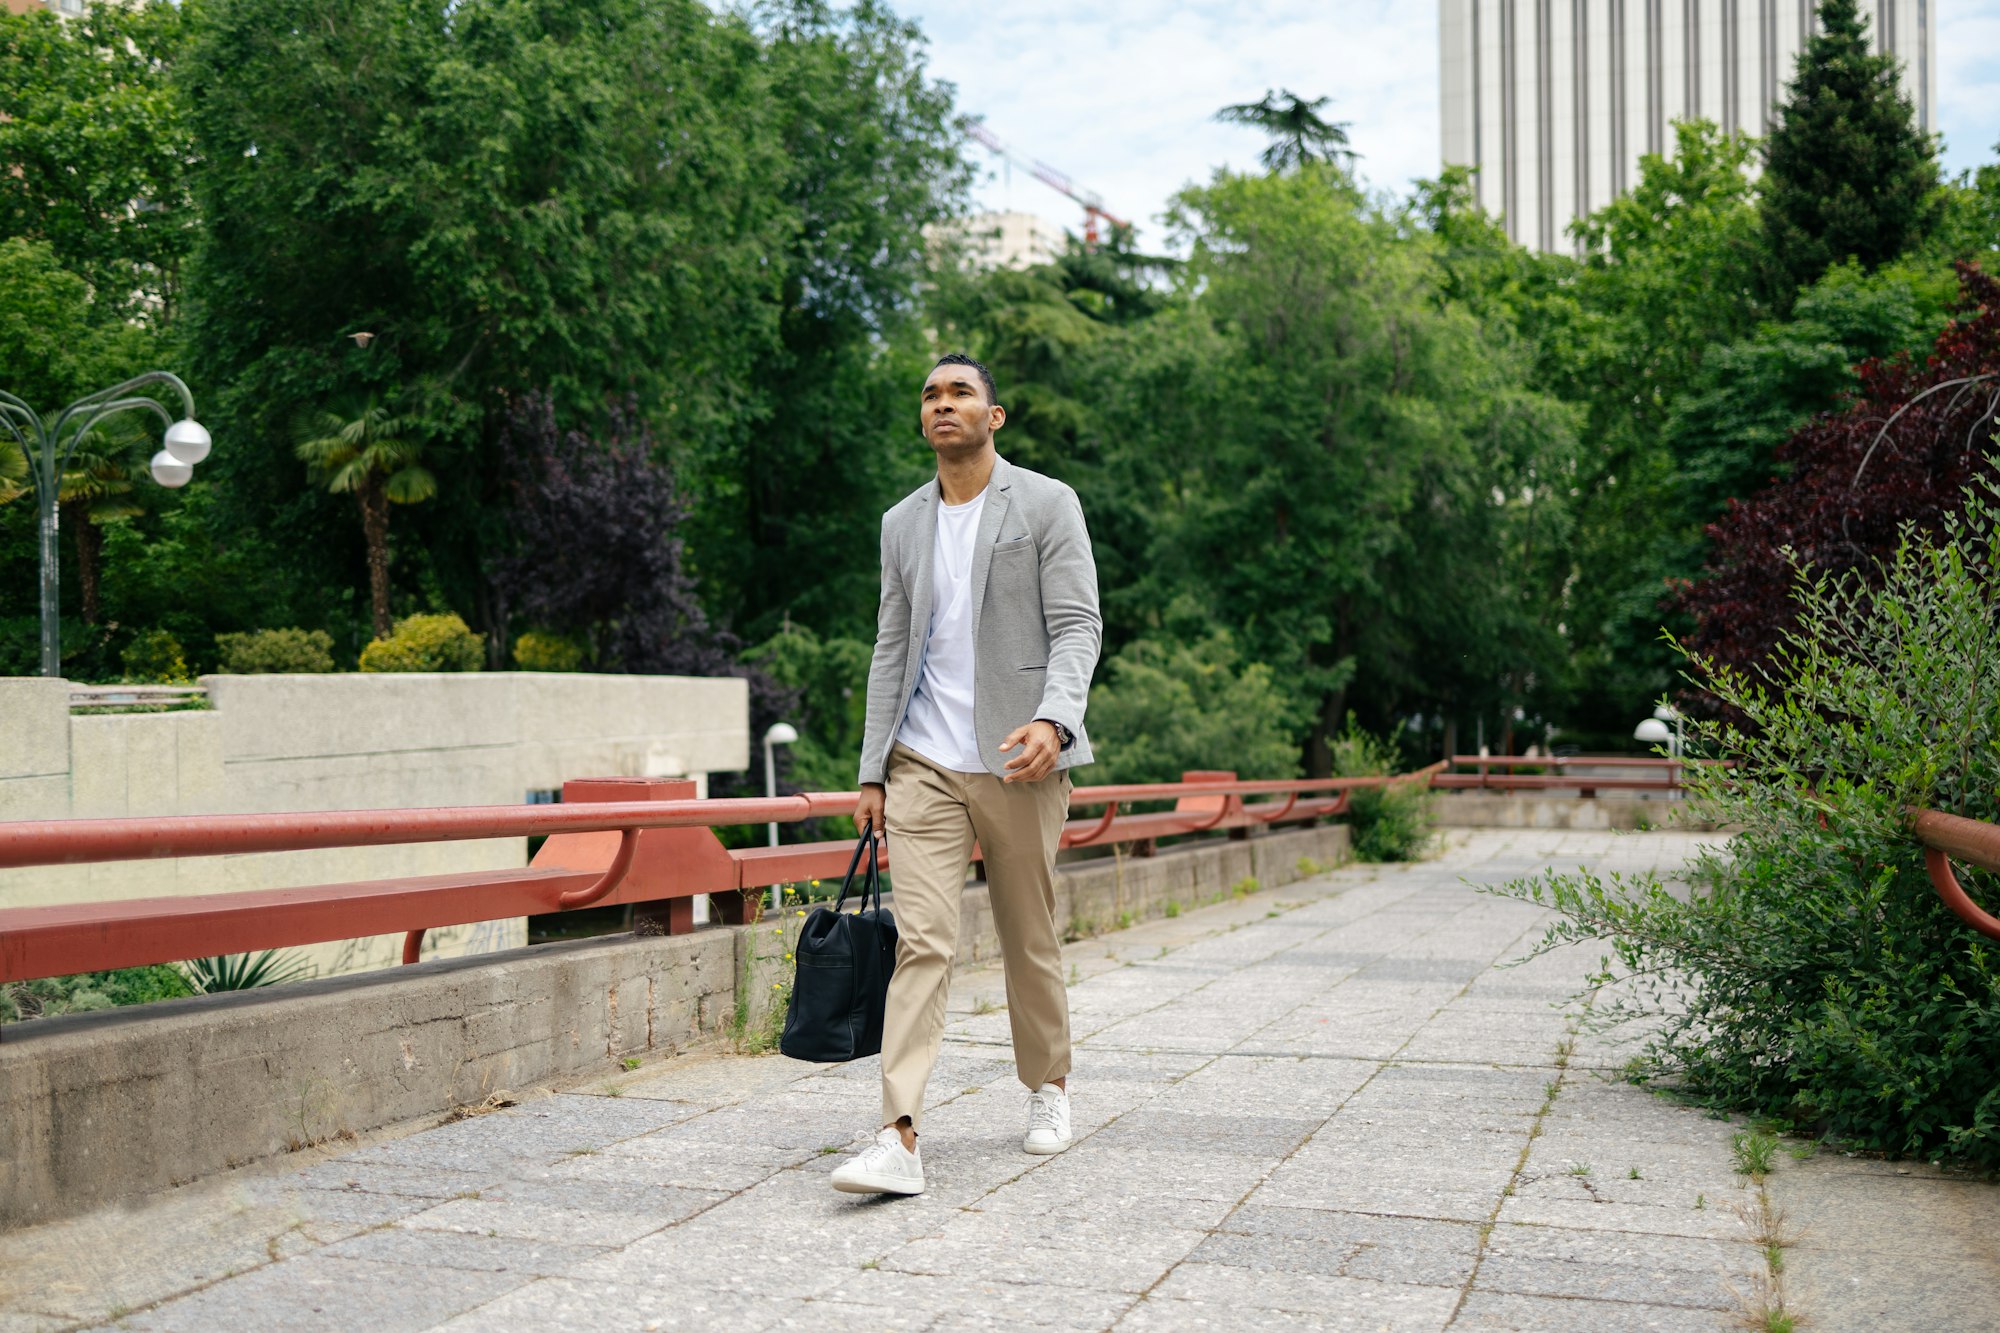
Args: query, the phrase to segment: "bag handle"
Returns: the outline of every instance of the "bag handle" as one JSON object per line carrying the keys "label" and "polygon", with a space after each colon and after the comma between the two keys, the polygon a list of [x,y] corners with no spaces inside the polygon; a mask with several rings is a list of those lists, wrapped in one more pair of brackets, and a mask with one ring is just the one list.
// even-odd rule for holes
{"label": "bag handle", "polygon": [[878,850],[871,820],[865,824],[844,877],[833,909],[836,914],[840,913],[846,897],[851,888],[864,851],[868,857],[868,867],[862,883],[858,910],[866,910],[872,890],[876,910],[881,909],[881,892]]}

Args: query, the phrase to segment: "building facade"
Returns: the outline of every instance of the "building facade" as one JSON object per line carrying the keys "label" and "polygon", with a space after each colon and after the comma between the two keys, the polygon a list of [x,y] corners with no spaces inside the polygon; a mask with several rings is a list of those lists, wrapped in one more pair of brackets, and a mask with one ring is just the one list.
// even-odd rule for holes
{"label": "building facade", "polygon": [[1061,228],[1037,215],[1019,211],[993,211],[974,214],[926,229],[926,239],[933,247],[950,244],[957,248],[964,262],[975,269],[1020,268],[1051,262],[1062,254],[1067,240]]}
{"label": "building facade", "polygon": [[[1568,224],[1601,207],[1635,183],[1642,154],[1672,152],[1673,122],[1705,117],[1727,130],[1763,134],[1795,73],[1796,59],[1814,24],[1814,0],[1441,0],[1441,98],[1443,163],[1474,167],[1478,203],[1500,218],[1513,240],[1545,251],[1568,247]],[[1896,55],[1920,128],[1935,130],[1937,96],[1935,0],[1861,0],[1875,49]]]}
{"label": "building facade", "polygon": [[6,12],[25,14],[40,10],[48,10],[64,17],[80,16],[86,8],[86,0],[4,0]]}

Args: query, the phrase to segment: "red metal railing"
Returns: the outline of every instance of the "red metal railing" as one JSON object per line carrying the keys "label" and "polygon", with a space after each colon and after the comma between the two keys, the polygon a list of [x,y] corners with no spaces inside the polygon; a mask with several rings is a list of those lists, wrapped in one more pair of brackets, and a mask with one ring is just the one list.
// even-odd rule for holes
{"label": "red metal railing", "polygon": [[2000,873],[2000,826],[1937,811],[1912,809],[1910,813],[1912,834],[1925,846],[1926,865],[1934,887],[1946,906],[1976,931],[2000,941],[2000,920],[1977,906],[1959,883],[1952,868],[1952,858],[1988,871]]}
{"label": "red metal railing", "polygon": [[[758,889],[842,872],[852,845],[845,840],[775,847],[725,849],[712,827],[852,815],[857,793],[814,793],[765,799],[697,800],[692,782],[604,778],[566,783],[561,805],[39,821],[0,824],[0,868],[545,835],[546,840],[525,869],[183,897],[138,899],[0,910],[0,982],[397,933],[406,934],[404,961],[416,961],[425,931],[443,926],[627,903],[646,927],[669,934],[693,929],[693,897],[709,893],[722,921],[742,924],[760,912]],[[1100,816],[1070,821],[1062,834],[1063,847],[1136,843],[1215,830],[1235,831],[1341,814],[1354,787],[1430,778],[1437,767],[1400,777],[1240,782],[1229,772],[1190,773],[1182,783],[1077,788],[1071,808],[1104,807]],[[1174,800],[1172,810],[1121,815],[1121,804]]]}
{"label": "red metal railing", "polygon": [[[1476,770],[1472,772],[1442,772],[1431,780],[1434,787],[1447,790],[1523,791],[1576,790],[1585,798],[1594,797],[1598,791],[1681,793],[1685,787],[1682,776],[1686,768],[1726,761],[1627,756],[1546,756],[1542,757],[1455,755],[1447,761],[1452,768]],[[1506,770],[1532,767],[1542,771],[1530,774],[1517,774]]]}

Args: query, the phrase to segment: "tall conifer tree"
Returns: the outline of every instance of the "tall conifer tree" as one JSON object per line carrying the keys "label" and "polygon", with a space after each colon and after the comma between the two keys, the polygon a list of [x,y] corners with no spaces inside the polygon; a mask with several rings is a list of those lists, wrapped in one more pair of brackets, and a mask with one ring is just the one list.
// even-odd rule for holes
{"label": "tall conifer tree", "polygon": [[1831,265],[1852,257],[1869,269],[1889,261],[1922,236],[1935,216],[1938,175],[1930,137],[1916,127],[1911,103],[1899,87],[1895,57],[1871,54],[1865,25],[1854,0],[1822,0],[1818,28],[1799,57],[1797,74],[1769,139],[1761,208],[1778,304],[1787,309],[1796,290],[1814,281]]}

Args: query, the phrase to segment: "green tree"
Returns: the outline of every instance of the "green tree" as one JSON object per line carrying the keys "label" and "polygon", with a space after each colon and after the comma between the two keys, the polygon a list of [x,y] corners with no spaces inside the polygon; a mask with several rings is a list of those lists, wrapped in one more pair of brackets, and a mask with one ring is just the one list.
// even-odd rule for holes
{"label": "green tree", "polygon": [[1837,407],[1842,394],[1860,387],[1853,367],[1864,361],[1927,349],[1946,320],[1957,289],[1948,269],[1897,264],[1868,274],[1851,262],[1836,266],[1798,295],[1789,320],[1766,320],[1752,334],[1713,350],[1670,408],[1663,438],[1680,476],[1669,510],[1688,549],[1682,563],[1687,574],[1698,568],[1707,546],[1702,530],[1722,516],[1730,499],[1747,499],[1768,484],[1779,467],[1777,448],[1813,415]]}
{"label": "green tree", "polygon": [[1573,481],[1575,527],[1559,609],[1569,643],[1567,677],[1554,685],[1570,728],[1625,738],[1633,709],[1661,695],[1673,680],[1673,661],[1659,638],[1669,580],[1695,572],[1682,528],[1682,462],[1668,446],[1668,422],[1702,378],[1709,357],[1752,332],[1764,311],[1757,298],[1764,262],[1753,181],[1747,174],[1755,143],[1743,135],[1723,135],[1707,121],[1677,124],[1674,156],[1645,155],[1636,187],[1577,226],[1582,259],[1546,258],[1522,289],[1523,321],[1540,353],[1535,381],[1581,409],[1587,450],[1579,455]]}
{"label": "green tree", "polygon": [[196,234],[189,183],[193,154],[184,100],[171,78],[174,63],[184,47],[191,19],[180,4],[97,4],[66,20],[44,10],[0,14],[0,235],[44,240],[62,266],[86,279],[100,303],[135,318],[164,321],[178,306],[182,265]]}
{"label": "green tree", "polygon": [[1307,100],[1288,90],[1268,90],[1262,101],[1224,106],[1213,118],[1221,123],[1244,125],[1261,130],[1272,140],[1259,159],[1272,172],[1283,172],[1313,163],[1335,164],[1344,159],[1351,161],[1358,155],[1349,147],[1348,122],[1328,122],[1318,113],[1331,102],[1330,96]]}
{"label": "green tree", "polygon": [[822,637],[806,627],[787,623],[777,634],[743,654],[744,661],[759,667],[778,683],[798,692],[798,706],[786,719],[796,724],[801,738],[790,748],[789,778],[797,790],[847,790],[852,786],[859,763],[866,708],[866,683],[874,644],[849,637]]}
{"label": "green tree", "polygon": [[415,504],[432,498],[438,491],[437,479],[422,463],[424,447],[416,437],[423,429],[421,422],[398,414],[379,400],[371,399],[313,415],[294,451],[306,463],[313,481],[333,494],[351,494],[356,502],[366,545],[373,627],[376,639],[388,639],[392,629],[390,597],[388,536],[390,504]]}
{"label": "green tree", "polygon": [[[1112,344],[1098,369],[1100,450],[1118,487],[1147,509],[1148,532],[1133,591],[1107,600],[1115,613],[1146,618],[1184,592],[1199,598],[1210,622],[1231,628],[1249,658],[1268,664],[1295,704],[1309,771],[1329,771],[1328,739],[1351,707],[1377,723],[1496,678],[1491,645],[1533,652],[1533,645],[1507,633],[1522,612],[1543,617],[1547,609],[1509,585],[1520,574],[1506,530],[1524,517],[1531,527],[1561,504],[1573,435],[1566,411],[1522,387],[1530,362],[1507,330],[1442,297],[1437,243],[1373,204],[1337,169],[1311,165],[1296,172],[1253,177],[1225,174],[1180,196],[1176,218],[1193,251],[1180,283],[1182,303]],[[1535,675],[1534,664],[1514,663],[1517,678]]]}
{"label": "green tree", "polygon": [[1227,630],[1210,629],[1200,637],[1167,636],[1132,640],[1106,662],[1105,680],[1091,690],[1089,717],[1093,747],[1100,755],[1092,780],[1108,783],[1176,782],[1189,770],[1229,768],[1245,779],[1296,777],[1299,759],[1295,705],[1266,664],[1245,661]]}
{"label": "green tree", "polygon": [[[218,385],[216,434],[244,441],[280,439],[301,406],[410,388],[428,426],[427,463],[456,501],[416,515],[403,573],[490,630],[494,609],[483,571],[503,534],[485,449],[514,396],[546,390],[573,419],[600,418],[608,401],[635,394],[666,451],[680,453],[752,424],[756,363],[773,339],[782,256],[796,225],[771,183],[785,174],[766,52],[744,20],[690,0],[613,0],[581,7],[552,0],[216,0],[204,6],[182,70],[202,169],[196,185],[206,224],[189,269],[189,324],[203,382]],[[285,581],[304,590],[350,583],[340,565],[365,558],[330,507],[301,496],[288,454],[247,445],[216,456],[244,527],[270,532],[295,563]],[[325,607],[295,618],[324,624]],[[373,334],[364,351],[347,337]]]}
{"label": "green tree", "polygon": [[1852,257],[1867,269],[1889,262],[1923,236],[1936,219],[1938,174],[1930,137],[1917,128],[1911,103],[1899,88],[1895,57],[1872,54],[1856,0],[1820,0],[1816,29],[1798,58],[1797,71],[1769,138],[1760,210],[1773,268],[1773,296],[1784,307],[1792,291],[1812,283],[1830,266]]}
{"label": "green tree", "polygon": [[776,326],[739,391],[750,428],[708,433],[685,458],[685,476],[703,500],[689,524],[708,606],[752,639],[766,638],[790,622],[837,636],[871,617],[877,593],[878,515],[930,471],[930,453],[915,429],[916,393],[929,366],[919,298],[928,279],[925,229],[961,210],[968,174],[950,88],[925,76],[921,30],[875,0],[837,7],[822,0],[785,0],[752,10],[765,51],[763,106],[779,154],[764,185],[786,218],[784,239],[769,258],[780,277],[771,307]]}
{"label": "green tree", "polygon": [[[15,236],[0,243],[0,388],[26,401],[51,424],[59,409],[86,393],[116,383],[142,367],[158,341],[156,334],[100,307],[86,278],[62,267],[52,244]],[[143,479],[150,419],[122,416],[109,419],[76,444],[57,481],[63,525],[75,548],[75,575],[81,617],[87,625],[99,622],[103,525],[141,512],[135,483]],[[0,506],[28,495],[32,489],[27,456],[12,435],[0,435]]]}

